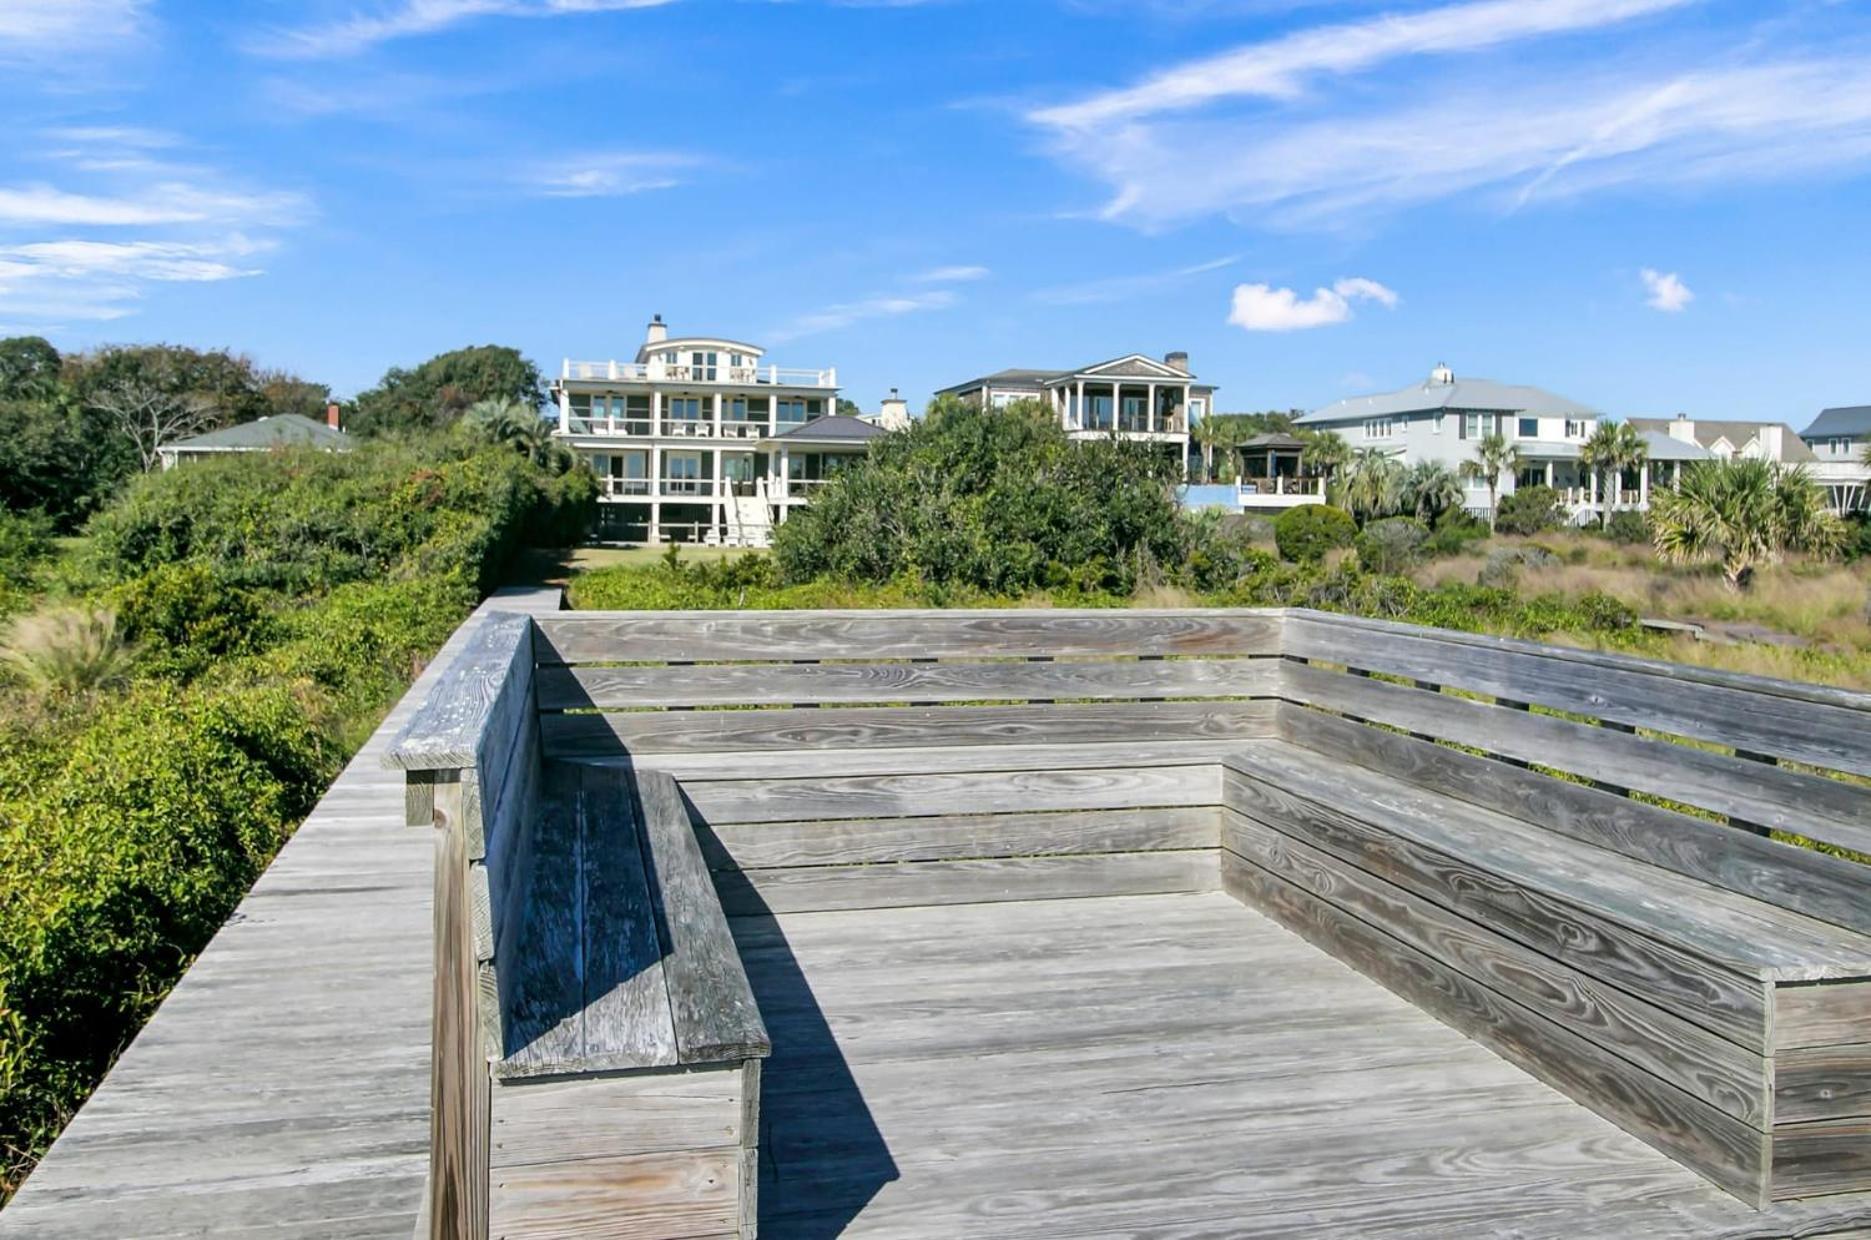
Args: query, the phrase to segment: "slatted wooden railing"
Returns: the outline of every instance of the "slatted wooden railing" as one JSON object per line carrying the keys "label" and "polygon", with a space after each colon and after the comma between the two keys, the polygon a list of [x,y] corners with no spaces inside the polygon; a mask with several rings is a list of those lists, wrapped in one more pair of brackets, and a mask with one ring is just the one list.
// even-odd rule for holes
{"label": "slatted wooden railing", "polygon": [[[1871,871],[1804,842],[1871,854],[1871,696],[1296,610],[1094,612],[568,613],[498,630],[509,688],[464,690],[464,700],[530,702],[506,749],[538,767],[519,823],[477,833],[465,822],[445,873],[465,876],[465,906],[438,919],[438,967],[457,999],[468,955],[497,1000],[479,1018],[502,1029],[494,1081],[565,1063],[552,1040],[586,1036],[584,1069],[690,1065],[687,1049],[758,1067],[757,1014],[715,923],[683,950],[664,927],[650,937],[558,870],[641,854],[644,870],[604,879],[627,905],[634,889],[728,920],[797,911],[1227,889],[1750,1203],[1871,1186]],[[622,953],[576,996],[554,983],[558,909],[578,892],[590,907],[579,934]],[[413,774],[415,808],[430,785],[444,826],[459,784],[463,819],[480,812],[492,748]],[[739,1149],[739,1222],[717,1233],[749,1235],[757,1081],[743,1069],[732,1147]],[[702,1172],[683,1234],[714,1234],[724,1199]],[[516,1236],[550,1212],[502,1214],[497,1190],[492,1210]],[[451,1121],[438,1093],[438,1124],[481,1121],[470,1091]],[[544,1132],[573,1113],[541,1093]],[[505,857],[531,879],[520,889],[497,873]],[[487,1194],[469,1177],[462,1197],[476,1210]],[[551,1177],[514,1176],[549,1195]]]}

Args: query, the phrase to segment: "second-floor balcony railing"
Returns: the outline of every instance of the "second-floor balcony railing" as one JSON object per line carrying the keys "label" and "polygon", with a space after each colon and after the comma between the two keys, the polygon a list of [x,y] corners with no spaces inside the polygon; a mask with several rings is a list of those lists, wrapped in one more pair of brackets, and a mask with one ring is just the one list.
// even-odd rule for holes
{"label": "second-floor balcony railing", "polygon": [[599,361],[565,359],[562,366],[562,380],[626,382],[652,382],[828,388],[838,387],[836,368],[815,369],[768,366],[693,365],[688,363]]}
{"label": "second-floor balcony railing", "polygon": [[572,416],[567,419],[567,433],[574,435],[600,436],[605,435],[648,436],[653,433],[653,422],[647,418],[633,418],[613,419]]}

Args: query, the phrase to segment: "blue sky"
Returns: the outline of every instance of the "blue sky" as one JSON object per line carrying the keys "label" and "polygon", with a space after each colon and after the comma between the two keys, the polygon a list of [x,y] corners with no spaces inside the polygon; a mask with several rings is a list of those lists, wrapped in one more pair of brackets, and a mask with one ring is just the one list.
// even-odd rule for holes
{"label": "blue sky", "polygon": [[468,343],[514,343],[554,372],[561,358],[630,357],[652,311],[675,328],[762,341],[782,366],[838,366],[848,393],[869,409],[893,385],[920,404],[935,387],[1003,366],[1070,366],[1130,351],[1187,350],[1225,409],[1304,407],[1419,380],[1439,360],[1464,373],[1542,385],[1616,414],[1809,419],[1824,405],[1871,401],[1871,20],[1858,0],[792,0],[4,0],[0,24],[0,332],[40,331],[67,349],[135,339],[229,346],[353,393],[393,365]]}

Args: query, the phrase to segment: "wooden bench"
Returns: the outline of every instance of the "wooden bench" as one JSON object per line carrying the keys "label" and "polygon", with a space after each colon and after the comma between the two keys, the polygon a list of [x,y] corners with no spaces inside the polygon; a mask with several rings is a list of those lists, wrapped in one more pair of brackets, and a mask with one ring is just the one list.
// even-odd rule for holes
{"label": "wooden bench", "polygon": [[495,614],[463,653],[460,673],[408,724],[390,759],[409,773],[409,821],[436,825],[436,980],[429,1234],[464,1237],[593,1234],[748,1237],[755,1232],[759,1071],[770,1045],[678,788],[666,773],[550,762],[540,756],[530,621]]}
{"label": "wooden bench", "polygon": [[1032,612],[577,613],[490,622],[458,686],[415,723],[398,760],[410,771],[411,820],[438,824],[435,1235],[523,1234],[583,1226],[637,1208],[645,1235],[752,1234],[759,1069],[767,1038],[732,941],[759,941],[770,915],[802,911],[1227,890],[1751,1204],[1871,1187],[1871,877],[1859,863],[1772,837],[1774,832],[1871,854],[1871,749],[1867,695],[1299,611]]}
{"label": "wooden bench", "polygon": [[1871,908],[1863,865],[1771,837],[1772,830],[1871,853],[1871,795],[1818,770],[1871,775],[1871,731],[1863,696],[1395,625],[1295,613],[1288,620],[1280,739],[1253,744],[1223,762],[1222,870],[1227,889],[1752,1204],[1871,1187]]}

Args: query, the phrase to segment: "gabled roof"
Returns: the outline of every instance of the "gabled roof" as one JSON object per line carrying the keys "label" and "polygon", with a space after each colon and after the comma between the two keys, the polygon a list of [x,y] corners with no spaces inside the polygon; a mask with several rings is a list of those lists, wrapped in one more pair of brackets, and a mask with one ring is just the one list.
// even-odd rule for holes
{"label": "gabled roof", "polygon": [[1800,434],[1805,438],[1837,436],[1871,437],[1871,404],[1858,406],[1834,407],[1823,410],[1814,421]]}
{"label": "gabled roof", "polygon": [[166,451],[254,451],[286,446],[309,446],[341,450],[350,448],[349,436],[320,422],[293,413],[267,416],[165,445]]}
{"label": "gabled roof", "polygon": [[1599,412],[1575,401],[1533,386],[1506,384],[1483,378],[1453,378],[1449,383],[1426,382],[1391,392],[1344,399],[1302,416],[1296,425],[1317,425],[1381,416],[1441,410],[1485,411],[1542,416],[1579,418],[1596,417]]}
{"label": "gabled roof", "polygon": [[835,414],[823,416],[773,436],[775,440],[833,443],[858,443],[870,441],[891,433],[878,426],[852,416]]}
{"label": "gabled roof", "polygon": [[1701,445],[1680,440],[1662,431],[1637,428],[1646,444],[1648,460],[1698,460],[1709,459],[1714,455]]}
{"label": "gabled roof", "polygon": [[1627,423],[1641,432],[1658,432],[1668,435],[1671,425],[1684,421],[1692,423],[1694,438],[1700,446],[1712,450],[1725,439],[1731,452],[1740,452],[1766,428],[1779,427],[1783,432],[1781,439],[1781,460],[1795,462],[1815,462],[1816,458],[1808,446],[1783,423],[1764,421],[1753,421],[1657,418],[1630,418]]}
{"label": "gabled roof", "polygon": [[1144,355],[1133,353],[1087,366],[1058,378],[1082,376],[1093,377],[1125,377],[1189,379],[1192,375]]}

